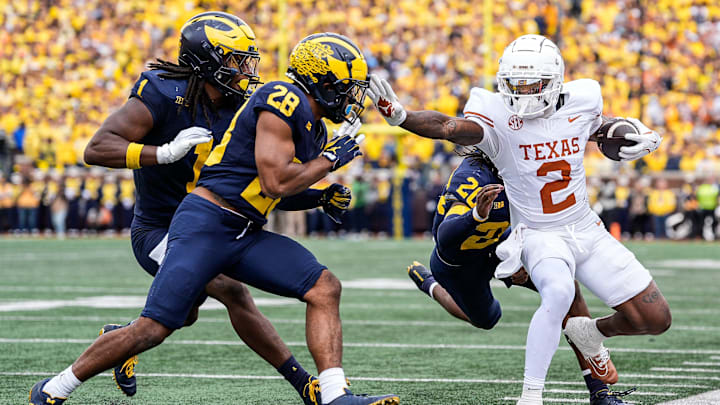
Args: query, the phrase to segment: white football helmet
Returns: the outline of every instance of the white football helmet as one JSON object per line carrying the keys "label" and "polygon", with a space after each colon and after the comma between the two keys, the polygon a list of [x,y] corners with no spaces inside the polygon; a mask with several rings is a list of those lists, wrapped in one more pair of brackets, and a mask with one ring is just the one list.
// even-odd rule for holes
{"label": "white football helmet", "polygon": [[557,103],[564,80],[564,62],[558,48],[551,40],[539,35],[523,35],[512,42],[506,47],[499,62],[499,69],[497,75],[498,89],[503,97],[505,106],[511,113],[516,114],[521,118],[531,119],[541,117]]}

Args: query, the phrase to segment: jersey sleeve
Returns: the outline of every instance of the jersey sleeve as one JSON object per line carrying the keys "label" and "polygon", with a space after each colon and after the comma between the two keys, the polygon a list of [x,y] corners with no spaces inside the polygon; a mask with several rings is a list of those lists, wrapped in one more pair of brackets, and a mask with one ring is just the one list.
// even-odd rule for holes
{"label": "jersey sleeve", "polygon": [[463,111],[464,117],[480,125],[483,129],[484,136],[482,141],[476,145],[492,158],[496,157],[499,152],[499,147],[500,143],[498,139],[498,135],[495,129],[495,124],[489,112],[493,104],[489,100],[493,93],[481,88],[473,88],[470,93],[470,96]]}
{"label": "jersey sleeve", "polygon": [[143,72],[131,90],[130,98],[134,97],[140,100],[149,110],[153,118],[154,125],[164,121],[170,106],[175,104],[169,102],[167,97],[160,90],[156,82],[157,78],[151,75],[147,72]]}
{"label": "jersey sleeve", "polygon": [[302,114],[301,110],[303,107],[302,99],[305,95],[297,87],[289,83],[283,82],[270,82],[259,88],[254,94],[255,102],[252,107],[258,114],[262,111],[267,111],[277,116],[287,123],[294,132],[297,129],[299,118]]}

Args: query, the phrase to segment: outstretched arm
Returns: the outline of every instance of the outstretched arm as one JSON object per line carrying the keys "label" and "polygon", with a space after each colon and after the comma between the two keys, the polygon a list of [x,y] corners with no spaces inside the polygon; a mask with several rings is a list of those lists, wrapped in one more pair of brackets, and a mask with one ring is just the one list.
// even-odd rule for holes
{"label": "outstretched arm", "polygon": [[451,117],[436,111],[427,111],[407,111],[407,118],[400,126],[405,129],[423,137],[434,139],[444,139],[460,145],[472,145],[481,142],[483,138],[483,129],[479,124],[467,119],[455,117]]}
{"label": "outstretched arm", "polygon": [[390,125],[399,126],[425,138],[447,140],[460,145],[470,145],[478,143],[483,140],[483,130],[480,125],[470,120],[455,117],[451,117],[436,111],[407,111],[402,105],[388,82],[371,74],[368,94],[378,110]]}

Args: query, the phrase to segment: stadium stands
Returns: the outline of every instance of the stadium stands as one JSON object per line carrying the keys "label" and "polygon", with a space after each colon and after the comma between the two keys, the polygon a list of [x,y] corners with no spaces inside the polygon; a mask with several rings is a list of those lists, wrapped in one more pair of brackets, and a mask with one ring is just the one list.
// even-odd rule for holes
{"label": "stadium stands", "polygon": [[[693,190],[720,169],[720,3],[710,0],[657,0],[652,7],[640,8],[635,1],[607,1],[589,0],[492,2],[492,27],[483,26],[483,3],[457,0],[416,1],[290,0],[283,2],[171,0],[154,1],[118,0],[110,3],[97,0],[62,0],[51,2],[1,1],[0,62],[0,139],[0,171],[9,156],[25,155],[42,171],[49,190],[53,175],[67,195],[70,166],[83,171],[82,150],[105,116],[124,102],[131,86],[148,61],[158,57],[172,60],[177,50],[177,30],[188,17],[207,9],[229,10],[245,19],[256,32],[262,56],[260,71],[265,81],[278,78],[278,62],[287,56],[277,54],[310,32],[335,31],[352,35],[367,54],[372,71],[389,79],[411,109],[436,109],[452,115],[460,113],[470,88],[484,85],[483,66],[488,51],[494,64],[506,44],[521,33],[539,33],[552,37],[561,46],[566,63],[566,81],[587,76],[601,81],[607,115],[639,117],[666,138],[658,151],[633,164],[611,162],[594,149],[587,154],[587,174],[606,177],[664,173],[677,197],[696,194]],[[364,169],[379,169],[365,179],[375,194],[384,196],[391,187],[430,190],[437,171],[445,178],[455,162],[450,146],[410,136],[369,132],[364,147]],[[10,199],[17,207],[41,201],[43,192],[30,199],[23,185],[39,181],[15,159],[15,169],[22,173],[11,186],[0,180],[0,212]],[[363,120],[369,123],[383,123],[380,117],[371,107]],[[408,168],[399,181],[381,169]],[[358,177],[362,165],[355,163],[346,180]],[[482,46],[485,29],[491,33],[491,49]],[[422,229],[422,225],[405,226],[405,235]],[[390,233],[390,220],[386,218],[377,226]],[[404,204],[411,204],[413,196],[404,196]],[[11,189],[9,197],[3,197],[3,188]],[[692,174],[692,182],[681,181]]]}

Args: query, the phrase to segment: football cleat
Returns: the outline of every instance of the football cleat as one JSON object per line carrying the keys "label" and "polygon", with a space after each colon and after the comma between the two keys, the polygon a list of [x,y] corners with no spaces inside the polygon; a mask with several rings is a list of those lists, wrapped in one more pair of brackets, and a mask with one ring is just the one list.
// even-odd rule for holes
{"label": "football cleat", "polygon": [[63,397],[53,397],[42,389],[51,378],[47,378],[35,384],[31,389],[29,395],[29,405],[62,405],[67,398]]}
{"label": "football cleat", "polygon": [[[126,360],[121,364],[114,367],[112,373],[116,385],[126,396],[134,396],[137,390],[137,384],[134,369],[138,362],[138,357],[135,355]],[[127,326],[128,325],[110,324],[106,324],[100,331],[99,335]]]}
{"label": "football cleat", "polygon": [[344,389],[346,394],[339,397],[330,402],[329,405],[398,405],[400,402],[399,397],[395,395],[370,396],[364,395],[356,395],[346,388]]}
{"label": "football cleat", "polygon": [[604,338],[595,325],[595,320],[585,317],[572,317],[567,320],[564,332],[569,342],[573,343],[582,354],[588,363],[593,377],[602,381],[607,384],[615,384],[618,380],[618,376],[614,365],[610,359],[609,351],[602,343]]}
{"label": "football cleat", "polygon": [[430,289],[435,282],[436,282],[430,270],[429,270],[423,265],[417,261],[413,261],[412,265],[408,266],[407,271],[409,277],[421,291],[430,296]]}
{"label": "football cleat", "polygon": [[301,397],[305,405],[322,405],[319,381],[317,377],[311,375],[308,379],[308,383],[304,387]]}
{"label": "football cleat", "polygon": [[636,387],[631,389],[623,392],[617,392],[611,391],[604,389],[592,394],[590,398],[590,405],[622,405],[627,404],[620,398],[628,395],[636,390]]}

